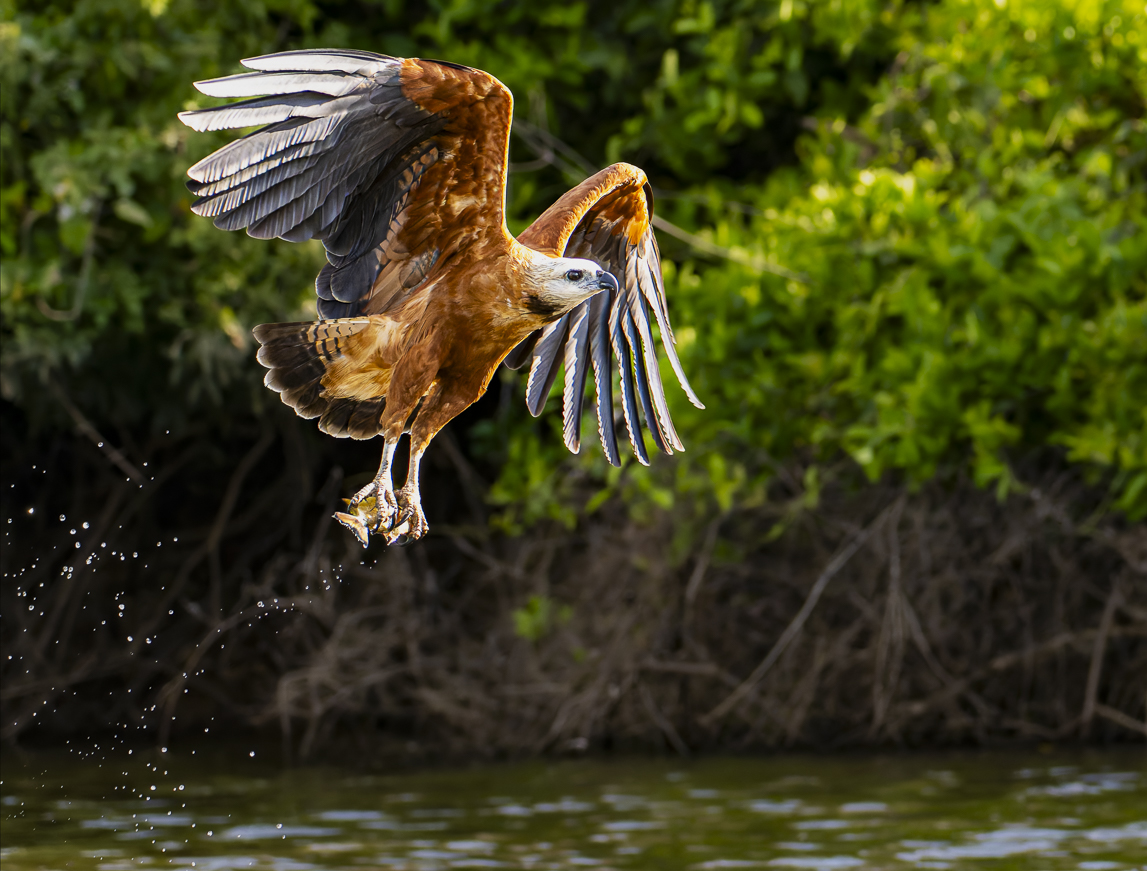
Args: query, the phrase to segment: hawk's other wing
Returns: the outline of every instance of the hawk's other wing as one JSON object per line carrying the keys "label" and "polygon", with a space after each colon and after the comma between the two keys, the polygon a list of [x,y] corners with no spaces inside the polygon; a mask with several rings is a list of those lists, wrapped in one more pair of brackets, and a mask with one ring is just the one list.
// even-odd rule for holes
{"label": "hawk's other wing", "polygon": [[195,83],[200,92],[217,97],[255,97],[225,106],[179,113],[181,121],[199,131],[267,125],[211,154],[190,168],[188,188],[199,197],[191,209],[227,231],[245,228],[251,236],[299,241],[318,238],[325,244],[328,261],[316,280],[320,318],[341,318],[384,312],[412,295],[438,259],[465,245],[506,239],[504,220],[506,153],[512,113],[512,95],[498,80],[482,71],[443,62],[397,58],[361,51],[317,49],[279,53],[241,61],[254,72]]}
{"label": "hawk's other wing", "polygon": [[651,324],[655,319],[671,366],[693,405],[703,408],[688,382],[675,351],[656,241],[651,226],[652,192],[644,172],[629,164],[617,164],[600,171],[564,195],[519,236],[519,243],[551,255],[583,258],[595,261],[618,278],[619,292],[602,291],[529,339],[511,353],[510,365],[525,363],[524,355],[533,354],[527,386],[527,405],[532,414],[539,415],[560,367],[564,366],[563,417],[565,442],[571,451],[578,452],[585,381],[591,367],[594,374],[599,434],[606,456],[613,465],[620,465],[614,424],[610,349],[620,371],[622,412],[635,456],[644,464],[648,463],[637,410],[638,404],[655,443],[666,453],[684,448],[672,424],[660,375]]}

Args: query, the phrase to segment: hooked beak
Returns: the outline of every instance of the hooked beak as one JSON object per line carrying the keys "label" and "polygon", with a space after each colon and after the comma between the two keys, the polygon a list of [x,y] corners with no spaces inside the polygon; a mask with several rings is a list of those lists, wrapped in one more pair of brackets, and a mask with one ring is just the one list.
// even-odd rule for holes
{"label": "hooked beak", "polygon": [[617,279],[609,272],[603,271],[597,280],[597,287],[598,291],[609,290],[616,292],[620,289]]}

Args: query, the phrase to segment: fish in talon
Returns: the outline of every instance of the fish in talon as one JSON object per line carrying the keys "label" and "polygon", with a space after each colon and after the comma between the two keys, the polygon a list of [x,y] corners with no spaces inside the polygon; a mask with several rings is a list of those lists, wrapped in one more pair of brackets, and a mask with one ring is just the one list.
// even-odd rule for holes
{"label": "fish in talon", "polygon": [[364,548],[369,544],[369,531],[368,527],[360,517],[355,516],[342,512],[336,512],[333,517],[354,534],[357,540],[361,543]]}

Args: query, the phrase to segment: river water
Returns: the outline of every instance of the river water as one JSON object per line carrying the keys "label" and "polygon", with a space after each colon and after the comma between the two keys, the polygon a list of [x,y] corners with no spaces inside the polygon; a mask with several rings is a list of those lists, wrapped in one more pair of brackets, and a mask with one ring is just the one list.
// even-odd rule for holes
{"label": "river water", "polygon": [[6,751],[0,759],[0,858],[5,871],[68,868],[106,871],[266,869],[273,871],[382,868],[661,869],[779,868],[784,869],[1021,868],[1096,871],[1147,867],[1147,761],[1142,747],[1086,752],[868,755],[857,757],[793,755],[684,761],[628,758],[497,765],[396,773],[316,766],[282,770],[260,751],[236,748],[166,753],[153,749],[107,752],[92,745],[80,753]]}

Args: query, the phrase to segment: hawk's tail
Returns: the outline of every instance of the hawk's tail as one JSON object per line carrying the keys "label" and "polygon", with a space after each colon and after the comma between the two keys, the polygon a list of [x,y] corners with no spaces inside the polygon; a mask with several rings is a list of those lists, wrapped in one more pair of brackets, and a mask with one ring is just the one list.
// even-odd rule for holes
{"label": "hawk's tail", "polygon": [[319,429],[333,436],[367,440],[381,433],[380,419],[385,406],[384,395],[365,400],[327,396],[321,381],[328,366],[340,357],[343,342],[370,324],[366,319],[353,318],[312,322],[268,324],[256,326],[252,332],[261,345],[256,359],[270,370],[265,377],[266,386],[279,393],[284,403],[294,408],[300,417],[311,419],[319,417]]}

